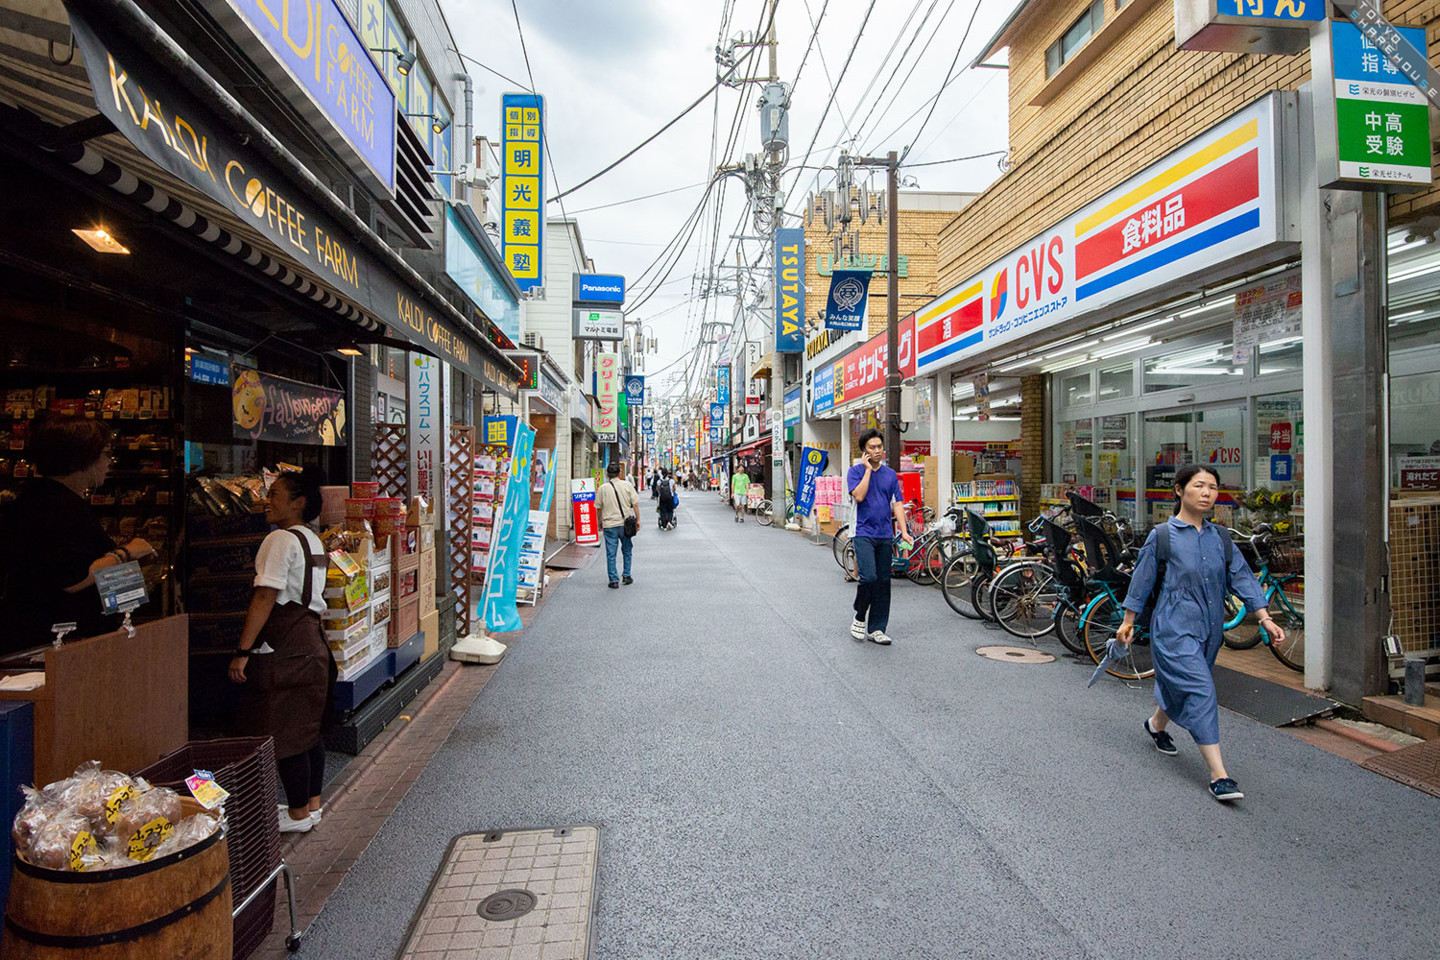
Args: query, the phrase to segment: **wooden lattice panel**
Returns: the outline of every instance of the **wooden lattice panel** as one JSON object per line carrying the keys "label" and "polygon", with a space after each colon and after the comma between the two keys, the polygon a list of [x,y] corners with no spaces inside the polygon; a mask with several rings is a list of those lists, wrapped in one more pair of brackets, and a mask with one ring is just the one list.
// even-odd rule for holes
{"label": "wooden lattice panel", "polygon": [[408,491],[408,448],[407,427],[402,424],[379,424],[375,426],[374,443],[372,450],[372,480],[379,483],[379,496],[394,497],[406,498]]}
{"label": "wooden lattice panel", "polygon": [[474,426],[456,425],[451,428],[448,450],[448,483],[447,496],[451,584],[451,589],[456,601],[456,638],[469,636],[471,617],[470,584],[471,580],[473,525],[473,501],[476,431]]}

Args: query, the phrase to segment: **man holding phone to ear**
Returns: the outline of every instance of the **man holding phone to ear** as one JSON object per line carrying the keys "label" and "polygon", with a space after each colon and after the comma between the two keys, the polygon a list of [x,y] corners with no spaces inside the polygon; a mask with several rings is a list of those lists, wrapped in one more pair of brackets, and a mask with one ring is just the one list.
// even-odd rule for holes
{"label": "man holding phone to ear", "polygon": [[907,550],[912,544],[904,515],[900,484],[897,473],[887,465],[883,437],[878,430],[870,429],[861,434],[858,443],[862,455],[847,472],[847,488],[856,504],[855,534],[852,540],[859,574],[851,633],[854,639],[889,645],[892,641],[885,631],[888,626],[891,586],[891,563],[895,530],[899,530]]}

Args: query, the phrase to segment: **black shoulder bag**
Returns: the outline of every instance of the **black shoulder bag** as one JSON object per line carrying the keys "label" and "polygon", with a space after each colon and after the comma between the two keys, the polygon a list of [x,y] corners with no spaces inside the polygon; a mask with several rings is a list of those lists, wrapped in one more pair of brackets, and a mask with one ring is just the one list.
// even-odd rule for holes
{"label": "black shoulder bag", "polygon": [[[628,538],[633,538],[639,533],[638,516],[633,512],[628,516],[624,516],[623,532],[623,535]],[[623,516],[625,512],[625,507],[619,496],[618,491],[612,479],[609,484],[617,501],[617,506],[620,510]]]}

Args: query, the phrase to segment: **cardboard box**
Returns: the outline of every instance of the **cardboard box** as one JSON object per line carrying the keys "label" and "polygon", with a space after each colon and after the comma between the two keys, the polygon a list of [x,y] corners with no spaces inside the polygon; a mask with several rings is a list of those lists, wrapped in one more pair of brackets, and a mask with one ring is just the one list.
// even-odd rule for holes
{"label": "cardboard box", "polygon": [[[439,646],[439,616],[438,611],[433,610],[421,616],[420,623],[421,630],[424,635],[424,644],[422,658],[428,657],[434,653],[438,652]],[[431,601],[433,606],[434,597]]]}
{"label": "cardboard box", "polygon": [[398,647],[413,636],[419,629],[419,599],[417,595],[403,600],[392,600],[392,618],[389,626],[387,646]]}
{"label": "cardboard box", "polygon": [[418,594],[420,606],[420,614],[422,618],[428,614],[437,610],[438,606],[437,596],[435,590],[435,585],[433,584],[428,587],[422,586]]}
{"label": "cardboard box", "polygon": [[419,535],[419,546],[422,551],[435,549],[436,543],[436,532],[434,526],[426,526],[417,528]]}
{"label": "cardboard box", "polygon": [[430,587],[430,593],[434,592],[433,588],[437,578],[437,557],[435,549],[421,551],[419,555],[419,579],[422,593],[428,583]]}

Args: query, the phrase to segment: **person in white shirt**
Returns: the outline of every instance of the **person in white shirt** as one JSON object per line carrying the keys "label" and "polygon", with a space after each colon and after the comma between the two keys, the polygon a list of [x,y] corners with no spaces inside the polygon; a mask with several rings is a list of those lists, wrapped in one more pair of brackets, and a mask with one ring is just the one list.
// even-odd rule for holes
{"label": "person in white shirt", "polygon": [[319,471],[308,469],[299,474],[284,474],[272,484],[266,506],[266,519],[278,527],[265,538],[257,554],[254,592],[229,672],[230,679],[242,687],[238,724],[240,736],[273,737],[278,769],[289,808],[277,811],[281,832],[307,832],[319,821],[325,757],[321,727],[330,708],[336,669],[324,637],[320,619],[326,607],[323,595],[328,562],[322,543],[308,525],[318,517],[322,506]]}
{"label": "person in white shirt", "polygon": [[627,518],[634,517],[637,532],[639,527],[638,494],[631,482],[621,476],[620,464],[612,462],[607,469],[607,481],[597,492],[601,525],[605,540],[609,588],[619,588],[621,581],[617,576],[616,559],[617,550],[623,551],[623,583],[628,585],[634,582],[631,575],[632,567],[633,537],[625,535],[624,525]]}

